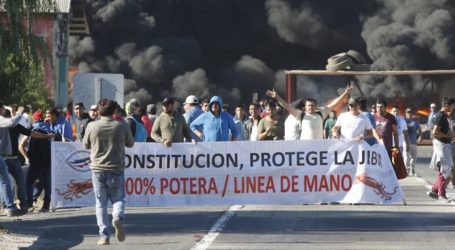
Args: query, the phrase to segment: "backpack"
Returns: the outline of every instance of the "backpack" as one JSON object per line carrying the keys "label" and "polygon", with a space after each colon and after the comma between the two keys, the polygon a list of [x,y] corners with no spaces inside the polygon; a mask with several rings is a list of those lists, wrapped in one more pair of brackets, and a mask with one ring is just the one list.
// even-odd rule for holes
{"label": "backpack", "polygon": [[134,139],[135,142],[146,142],[147,136],[147,131],[142,123],[138,122],[135,118],[131,117],[128,117],[128,119],[130,119],[134,122],[135,126],[135,130]]}

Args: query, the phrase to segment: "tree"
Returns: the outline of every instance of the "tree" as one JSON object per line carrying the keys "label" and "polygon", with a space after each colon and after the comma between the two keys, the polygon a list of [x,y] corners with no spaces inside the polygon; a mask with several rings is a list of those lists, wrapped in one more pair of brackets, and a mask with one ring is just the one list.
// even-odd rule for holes
{"label": "tree", "polygon": [[33,34],[32,29],[35,19],[37,13],[48,13],[56,7],[52,0],[0,0],[0,90],[0,99],[7,103],[31,104],[37,107],[44,107],[49,105],[53,102],[49,98],[49,92],[44,86],[44,63],[48,61],[52,56],[43,39],[38,37]]}

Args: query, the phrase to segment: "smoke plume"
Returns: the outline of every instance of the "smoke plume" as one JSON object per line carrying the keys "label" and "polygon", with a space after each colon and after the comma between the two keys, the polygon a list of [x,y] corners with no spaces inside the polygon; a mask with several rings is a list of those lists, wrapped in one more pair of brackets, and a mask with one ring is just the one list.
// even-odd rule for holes
{"label": "smoke plume", "polygon": [[[182,101],[190,93],[204,99],[219,94],[230,106],[240,103],[248,104],[256,91],[262,99],[267,89],[275,88],[284,95],[284,70],[295,69],[324,69],[327,58],[337,53],[353,49],[368,57],[374,70],[435,69],[454,68],[453,58],[455,41],[452,34],[453,26],[454,4],[446,0],[429,1],[425,0],[358,0],[336,1],[298,0],[257,0],[253,1],[233,0],[175,0],[171,1],[119,0],[87,0],[87,8],[91,33],[90,37],[70,37],[70,63],[85,72],[122,73],[125,77],[125,100],[136,97],[143,104],[159,102],[164,96],[172,96]],[[364,77],[358,78],[362,91],[371,99],[405,97],[409,100],[422,99],[415,97],[427,96],[432,100],[440,96],[440,91],[431,96],[430,88],[423,89],[429,79],[422,77]],[[315,97],[321,104],[336,96],[351,79],[343,77],[308,77],[298,76],[297,98]],[[451,78],[436,78],[438,89],[454,91],[446,82]]]}

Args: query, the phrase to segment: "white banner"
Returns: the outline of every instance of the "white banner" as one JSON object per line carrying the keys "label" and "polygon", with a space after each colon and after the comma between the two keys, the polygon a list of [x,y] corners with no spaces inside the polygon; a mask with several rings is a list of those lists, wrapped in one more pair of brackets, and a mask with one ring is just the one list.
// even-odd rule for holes
{"label": "white banner", "polygon": [[[310,140],[312,141],[223,142],[191,144],[178,142],[169,148],[157,143],[136,143],[133,148],[127,149],[125,177],[126,202],[128,206],[216,205],[241,204],[306,204],[326,202],[387,204],[403,200],[404,196],[397,180],[386,151],[383,145],[370,146],[364,142],[347,142],[332,140]],[[83,149],[82,143],[66,143],[52,142],[52,203],[54,208],[78,206],[94,206],[93,188],[89,166],[90,162],[90,151]]]}

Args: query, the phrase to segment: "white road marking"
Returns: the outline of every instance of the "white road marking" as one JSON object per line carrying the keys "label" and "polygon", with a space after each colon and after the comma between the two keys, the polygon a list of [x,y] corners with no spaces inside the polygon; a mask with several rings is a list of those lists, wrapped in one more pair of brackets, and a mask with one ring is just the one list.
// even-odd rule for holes
{"label": "white road marking", "polygon": [[211,228],[207,234],[195,245],[190,249],[192,250],[206,250],[213,243],[224,227],[229,220],[235,215],[236,211],[237,211],[244,207],[243,205],[234,205],[229,208],[229,209],[225,211],[221,217],[219,218]]}

